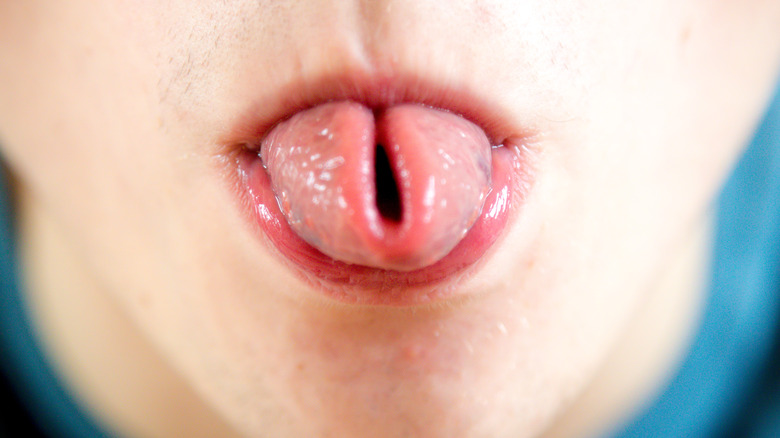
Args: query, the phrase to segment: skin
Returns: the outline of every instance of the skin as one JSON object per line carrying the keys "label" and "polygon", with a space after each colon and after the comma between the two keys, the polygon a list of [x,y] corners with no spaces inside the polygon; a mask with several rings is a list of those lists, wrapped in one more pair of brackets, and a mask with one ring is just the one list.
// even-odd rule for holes
{"label": "skin", "polygon": [[[247,2],[5,1],[0,3],[0,145],[15,183],[28,297],[35,323],[64,381],[106,427],[132,435],[362,436],[531,437],[550,427],[570,435],[609,428],[643,395],[654,392],[681,352],[696,319],[701,289],[698,279],[707,253],[707,209],[759,117],[776,78],[780,49],[780,2],[644,1],[558,2],[465,1],[446,7],[435,1]],[[512,134],[532,133],[536,179],[521,212],[475,274],[456,283],[467,298],[414,309],[354,307],[327,301],[277,257],[238,207],[226,155],[234,128],[247,113],[271,111],[285,92],[298,85],[314,95],[324,76],[410,76],[469,90],[503,112]],[[649,365],[615,379],[604,378],[604,370],[624,370],[636,363],[634,345],[654,345]]]}

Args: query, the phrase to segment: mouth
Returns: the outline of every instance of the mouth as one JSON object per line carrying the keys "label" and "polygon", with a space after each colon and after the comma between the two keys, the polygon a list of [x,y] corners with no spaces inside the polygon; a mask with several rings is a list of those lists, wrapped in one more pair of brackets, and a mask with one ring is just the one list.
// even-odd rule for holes
{"label": "mouth", "polygon": [[278,91],[277,98],[264,99],[237,124],[226,144],[238,193],[239,203],[250,224],[279,259],[313,289],[340,303],[374,306],[413,306],[450,299],[460,294],[462,284],[478,272],[520,211],[533,182],[533,133],[511,126],[487,100],[469,93],[466,87],[443,87],[417,79],[353,77],[298,84]]}

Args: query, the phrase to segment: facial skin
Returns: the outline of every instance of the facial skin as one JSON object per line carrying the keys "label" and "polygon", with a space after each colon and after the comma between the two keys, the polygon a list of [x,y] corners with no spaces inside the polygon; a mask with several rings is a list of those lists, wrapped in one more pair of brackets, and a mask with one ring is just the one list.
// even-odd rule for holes
{"label": "facial skin", "polygon": [[[40,328],[71,386],[111,427],[140,434],[158,433],[165,426],[133,423],[160,391],[138,368],[166,367],[180,382],[181,414],[211,411],[193,420],[251,436],[309,437],[317,436],[532,437],[544,431],[590,381],[641,304],[657,291],[656,280],[704,222],[708,206],[759,117],[775,79],[780,51],[780,3],[773,1],[725,2],[699,1],[592,2],[426,1],[142,2],[117,0],[101,2],[0,2],[0,145],[19,189],[29,292]],[[281,259],[238,205],[231,157],[246,119],[278,113],[290,95],[327,98],[332,87],[379,77],[467,90],[500,111],[510,135],[526,136],[534,155],[535,181],[519,213],[476,272],[454,283],[469,297],[417,308],[357,307],[328,301]],[[109,362],[138,378],[133,394],[96,378]],[[107,329],[108,314],[129,321],[124,331]],[[82,354],[88,340],[112,347]],[[147,346],[133,350],[129,338]]]}

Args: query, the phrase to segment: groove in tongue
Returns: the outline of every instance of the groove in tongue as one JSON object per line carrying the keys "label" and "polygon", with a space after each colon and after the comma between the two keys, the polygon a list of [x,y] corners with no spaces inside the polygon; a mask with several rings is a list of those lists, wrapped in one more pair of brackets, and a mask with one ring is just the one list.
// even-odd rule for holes
{"label": "groove in tongue", "polygon": [[299,236],[325,254],[343,262],[385,269],[408,271],[431,265],[447,255],[461,240],[479,216],[491,182],[491,146],[484,132],[474,124],[454,114],[414,104],[403,104],[377,112],[355,102],[337,102],[324,104],[298,113],[274,128],[261,146],[261,155],[280,207],[291,227]]}

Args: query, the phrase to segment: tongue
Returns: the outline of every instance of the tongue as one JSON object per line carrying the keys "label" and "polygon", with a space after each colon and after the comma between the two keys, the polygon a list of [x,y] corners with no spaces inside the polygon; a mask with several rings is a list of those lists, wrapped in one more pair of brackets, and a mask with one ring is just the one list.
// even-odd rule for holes
{"label": "tongue", "polygon": [[355,102],[338,102],[324,104],[298,113],[273,129],[261,146],[261,155],[280,207],[291,227],[299,236],[325,254],[343,262],[391,270],[410,271],[433,264],[445,256],[458,244],[480,215],[484,200],[490,190],[491,146],[484,132],[474,124],[454,114],[413,104],[403,104],[377,112]]}

